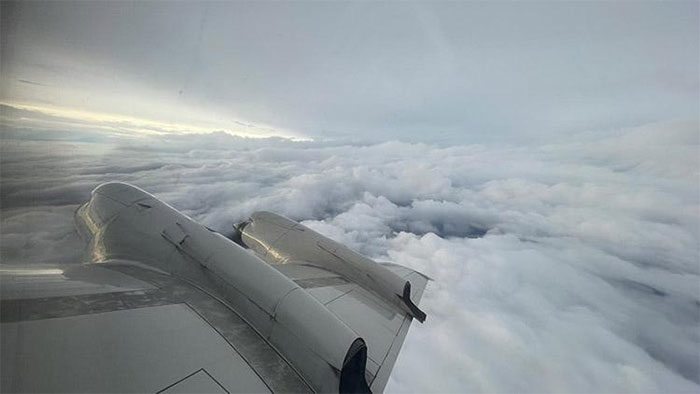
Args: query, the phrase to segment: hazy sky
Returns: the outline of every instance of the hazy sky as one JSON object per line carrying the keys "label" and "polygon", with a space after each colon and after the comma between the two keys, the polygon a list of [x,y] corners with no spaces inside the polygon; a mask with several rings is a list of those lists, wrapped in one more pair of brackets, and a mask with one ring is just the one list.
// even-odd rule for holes
{"label": "hazy sky", "polygon": [[208,3],[48,2],[2,3],[1,100],[4,104],[50,115],[67,124],[85,121],[130,127],[137,131],[197,132],[223,130],[245,135],[385,140],[392,139],[458,142],[551,140],[576,132],[634,126],[656,121],[698,120],[699,14],[697,1],[690,2],[482,3],[390,3],[246,2]]}

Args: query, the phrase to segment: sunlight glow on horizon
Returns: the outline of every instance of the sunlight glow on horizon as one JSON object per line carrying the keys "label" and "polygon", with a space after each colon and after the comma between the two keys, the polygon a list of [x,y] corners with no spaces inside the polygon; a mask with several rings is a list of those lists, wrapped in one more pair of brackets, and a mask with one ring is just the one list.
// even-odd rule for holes
{"label": "sunlight glow on horizon", "polygon": [[159,135],[174,134],[178,135],[191,134],[206,134],[216,132],[222,132],[239,137],[250,138],[263,138],[278,137],[298,141],[310,141],[314,139],[299,134],[271,127],[253,125],[247,126],[238,121],[228,121],[213,123],[209,125],[200,125],[189,122],[168,122],[140,117],[70,108],[31,103],[10,101],[0,101],[0,105],[4,105],[15,109],[33,112],[41,115],[59,118],[67,123],[75,122],[85,125],[91,125],[101,129],[107,129],[115,131],[127,131],[137,135]]}

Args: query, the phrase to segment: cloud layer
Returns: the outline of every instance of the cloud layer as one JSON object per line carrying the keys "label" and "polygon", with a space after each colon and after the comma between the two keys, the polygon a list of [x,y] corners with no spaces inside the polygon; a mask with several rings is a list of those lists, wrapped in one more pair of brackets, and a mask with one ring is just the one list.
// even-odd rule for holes
{"label": "cloud layer", "polygon": [[412,326],[386,391],[393,392],[698,392],[700,388],[700,197],[697,124],[675,122],[622,130],[612,133],[582,135],[565,143],[526,147],[454,146],[450,147],[392,142],[365,146],[278,140],[250,140],[227,135],[144,137],[111,137],[110,142],[41,141],[41,132],[29,139],[5,129],[1,149],[2,225],[0,250],[3,263],[79,262],[82,246],[72,230],[72,212],[98,183],[110,180],[130,181],[212,228],[230,234],[232,224],[261,208],[283,213],[380,261],[393,261],[424,272],[433,278],[420,305],[430,316],[425,324]]}

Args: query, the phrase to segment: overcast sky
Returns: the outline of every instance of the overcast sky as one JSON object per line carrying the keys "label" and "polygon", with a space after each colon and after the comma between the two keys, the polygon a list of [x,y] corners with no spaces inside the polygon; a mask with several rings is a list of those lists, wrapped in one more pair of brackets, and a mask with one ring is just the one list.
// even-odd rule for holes
{"label": "overcast sky", "polygon": [[131,126],[136,131],[202,132],[220,130],[251,136],[275,135],[300,138],[428,141],[432,142],[537,141],[565,138],[575,132],[612,129],[668,120],[696,120],[698,116],[699,2],[690,2],[480,3],[258,2],[197,3],[95,2],[70,3],[48,2],[2,3],[1,101],[5,104],[59,117],[67,122],[90,120]]}

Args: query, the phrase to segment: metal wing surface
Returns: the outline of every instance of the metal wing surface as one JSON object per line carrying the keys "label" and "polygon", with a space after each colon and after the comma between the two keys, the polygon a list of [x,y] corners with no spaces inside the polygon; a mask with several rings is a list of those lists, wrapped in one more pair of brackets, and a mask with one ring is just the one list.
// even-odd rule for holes
{"label": "metal wing surface", "polygon": [[[86,263],[67,266],[1,266],[0,325],[2,374],[0,392],[15,392],[379,392],[383,390],[413,317],[424,320],[426,316],[417,306],[428,278],[405,267],[373,262],[328,239],[288,219],[270,213],[255,213],[238,234],[241,246],[199,224],[142,190],[124,183],[106,183],[95,189],[90,200],[76,212],[76,225],[87,242]],[[255,220],[264,216],[280,224],[267,228]],[[275,238],[262,253],[260,247],[268,238]],[[303,237],[284,236],[292,229]],[[258,236],[258,244],[253,244],[251,236]]]}
{"label": "metal wing surface", "polygon": [[413,318],[424,320],[426,316],[417,306],[428,280],[426,276],[408,268],[392,263],[379,264],[316,232],[287,218],[268,212],[257,212],[247,221],[237,226],[241,243],[253,249],[259,257],[269,263],[315,298],[365,340],[368,351],[366,370],[367,381],[373,391],[379,392],[383,391]]}

